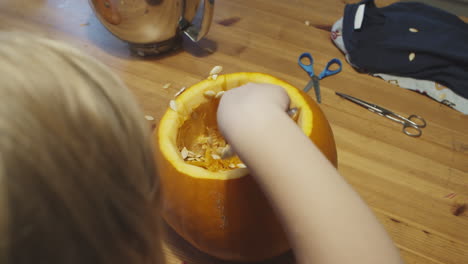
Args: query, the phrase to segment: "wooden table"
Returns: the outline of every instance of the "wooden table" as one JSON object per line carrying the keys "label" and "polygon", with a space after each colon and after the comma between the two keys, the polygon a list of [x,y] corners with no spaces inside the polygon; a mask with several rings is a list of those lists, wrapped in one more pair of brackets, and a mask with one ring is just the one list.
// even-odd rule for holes
{"label": "wooden table", "polygon": [[[357,73],[346,63],[341,74],[322,81],[322,107],[331,123],[337,142],[340,171],[370,205],[395,241],[407,263],[436,264],[468,264],[468,134],[468,117],[417,93],[395,87],[377,78]],[[65,41],[105,63],[124,80],[134,93],[147,114],[160,118],[174,94],[179,88],[193,84],[206,77],[213,66],[222,64],[224,72],[251,71],[265,72],[281,78],[298,87],[303,87],[309,79],[296,64],[297,56],[306,51],[313,53],[318,68],[322,68],[329,59],[336,57],[344,60],[343,56],[330,40],[327,28],[342,16],[345,0],[314,1],[298,0],[216,0],[214,21],[208,36],[197,46],[185,41],[186,50],[153,59],[141,59],[131,55],[126,45],[107,32],[94,16],[85,0],[1,0],[0,5],[0,29],[29,31],[51,38]],[[335,91],[343,92],[379,104],[405,115],[416,113],[424,117],[428,124],[421,138],[413,138],[403,135],[400,126],[336,96]],[[195,250],[169,230],[169,237],[165,247],[168,263],[216,263],[220,262]],[[291,255],[286,255],[270,262],[283,263],[293,261]],[[346,221],[346,216],[337,212],[336,216]],[[162,88],[165,83],[173,83],[169,89]],[[394,1],[378,1],[380,6]],[[206,52],[206,48],[213,49],[214,53]],[[310,20],[310,27],[303,23]]]}

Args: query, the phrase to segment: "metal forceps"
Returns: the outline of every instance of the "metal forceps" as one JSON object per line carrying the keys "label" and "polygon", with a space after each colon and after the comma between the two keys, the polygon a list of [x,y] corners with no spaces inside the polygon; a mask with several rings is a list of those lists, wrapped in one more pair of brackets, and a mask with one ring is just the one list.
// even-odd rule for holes
{"label": "metal forceps", "polygon": [[411,115],[407,118],[406,118],[380,106],[370,103],[364,101],[348,95],[336,92],[337,95],[341,97],[351,101],[367,109],[372,112],[396,122],[397,122],[403,125],[402,131],[405,134],[412,137],[418,137],[422,135],[422,128],[426,127],[426,121],[421,117],[417,115]]}
{"label": "metal forceps", "polygon": [[[314,61],[312,55],[306,52],[300,55],[298,59],[298,63],[303,70],[307,72],[311,79],[303,90],[304,92],[308,92],[312,87],[314,87],[316,98],[318,103],[321,103],[320,85],[319,81],[324,78],[338,73],[342,70],[342,64],[339,59],[335,58],[329,61],[323,71],[317,76],[314,72],[313,65]],[[335,64],[339,66],[339,68],[335,70],[330,70],[330,67]],[[308,64],[307,62],[308,59]]]}

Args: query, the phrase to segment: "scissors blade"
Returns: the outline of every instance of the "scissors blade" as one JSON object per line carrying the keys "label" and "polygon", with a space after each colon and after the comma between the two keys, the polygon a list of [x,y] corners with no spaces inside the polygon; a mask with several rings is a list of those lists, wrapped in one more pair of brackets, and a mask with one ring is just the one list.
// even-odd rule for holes
{"label": "scissors blade", "polygon": [[377,105],[373,104],[367,102],[351,96],[337,92],[336,91],[336,95],[348,100],[361,106],[368,109],[369,110],[378,114],[380,114],[381,110]]}
{"label": "scissors blade", "polygon": [[313,84],[315,92],[317,102],[320,103],[321,103],[321,99],[320,86],[319,80],[317,76],[313,76],[312,79]]}
{"label": "scissors blade", "polygon": [[311,79],[307,84],[303,90],[303,91],[307,93],[314,85],[314,81]]}

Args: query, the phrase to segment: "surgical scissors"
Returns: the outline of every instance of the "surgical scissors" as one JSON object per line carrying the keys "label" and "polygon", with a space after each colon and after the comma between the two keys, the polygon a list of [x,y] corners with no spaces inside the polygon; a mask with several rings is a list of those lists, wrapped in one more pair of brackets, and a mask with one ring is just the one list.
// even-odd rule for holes
{"label": "surgical scissors", "polygon": [[422,128],[426,127],[426,121],[422,117],[413,114],[406,118],[389,110],[379,106],[359,99],[348,95],[336,92],[337,95],[341,97],[351,101],[367,109],[372,112],[396,122],[397,122],[403,125],[403,130],[402,128],[403,133],[409,136],[414,137],[418,137],[422,135]]}

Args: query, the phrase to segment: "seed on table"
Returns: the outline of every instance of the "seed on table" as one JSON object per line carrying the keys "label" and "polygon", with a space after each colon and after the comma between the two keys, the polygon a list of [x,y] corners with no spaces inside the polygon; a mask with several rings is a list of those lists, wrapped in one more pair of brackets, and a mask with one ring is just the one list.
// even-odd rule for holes
{"label": "seed on table", "polygon": [[223,67],[221,66],[216,66],[211,69],[213,70],[211,70],[209,75],[211,76],[217,74],[219,74],[223,69]]}
{"label": "seed on table", "polygon": [[165,89],[166,89],[170,88],[171,84],[172,83],[167,83],[163,85],[162,88]]}
{"label": "seed on table", "polygon": [[210,53],[215,53],[213,52],[215,51],[210,48],[206,47],[205,49],[204,47],[204,50]]}
{"label": "seed on table", "polygon": [[415,28],[409,28],[409,31],[414,33],[419,32],[419,30]]}
{"label": "seed on table", "polygon": [[415,53],[413,52],[409,54],[409,61],[413,61],[415,58]]}
{"label": "seed on table", "polygon": [[154,119],[154,117],[149,115],[145,115],[145,119],[149,121],[153,121]]}
{"label": "seed on table", "polygon": [[174,96],[176,97],[183,93],[186,89],[186,87],[182,87]]}
{"label": "seed on table", "polygon": [[303,23],[307,26],[310,26],[311,25],[310,21],[307,20]]}

